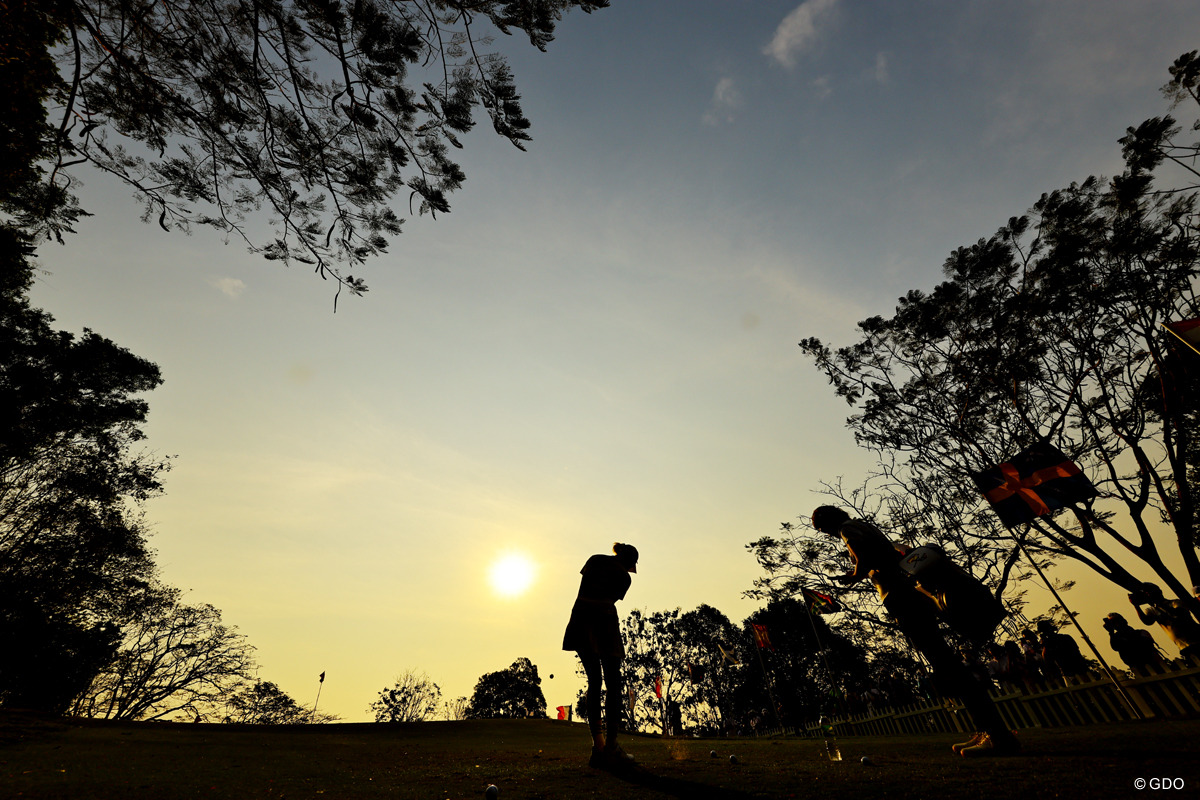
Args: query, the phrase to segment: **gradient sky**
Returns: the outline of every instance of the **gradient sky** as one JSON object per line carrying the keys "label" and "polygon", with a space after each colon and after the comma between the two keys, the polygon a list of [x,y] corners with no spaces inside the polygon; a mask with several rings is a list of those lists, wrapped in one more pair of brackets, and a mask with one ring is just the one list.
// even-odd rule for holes
{"label": "gradient sky", "polygon": [[[573,702],[580,683],[560,642],[584,560],[620,539],[641,549],[640,570],[621,609],[716,606],[737,623],[757,607],[740,595],[760,573],[743,546],[819,505],[818,482],[842,475],[856,483],[871,464],[842,425],[848,411],[796,345],[808,335],[847,345],[860,318],[889,313],[906,289],[933,287],[949,251],[988,236],[1047,191],[1120,168],[1118,140],[1126,128],[1167,110],[1158,91],[1175,56],[1199,46],[1200,8],[1195,2],[1103,0],[884,3],[856,0],[615,0],[609,10],[566,16],[547,54],[501,35],[534,128],[526,154],[479,126],[459,154],[468,178],[447,217],[410,219],[387,255],[358,270],[372,290],[332,311],[333,287],[300,267],[285,269],[203,230],[190,237],[143,225],[125,187],[85,172],[84,206],[94,213],[65,247],[45,245],[33,299],[69,331],[90,327],[161,366],[166,383],[150,395],[149,447],[176,457],[164,496],[147,507],[163,576],[196,603],[211,603],[256,646],[261,676],[310,704],[326,671],[320,707],[350,721],[368,719],[367,705],[404,669],[427,672],[449,698],[469,695],[478,677],[527,656],[539,667],[549,707]],[[1085,573],[1067,600],[1091,617],[1098,644],[1103,612],[1129,609],[1122,593]],[[501,598],[488,583],[489,566],[513,552],[530,558],[536,569],[528,592]],[[1030,614],[1049,605],[1047,592],[1032,587]]]}

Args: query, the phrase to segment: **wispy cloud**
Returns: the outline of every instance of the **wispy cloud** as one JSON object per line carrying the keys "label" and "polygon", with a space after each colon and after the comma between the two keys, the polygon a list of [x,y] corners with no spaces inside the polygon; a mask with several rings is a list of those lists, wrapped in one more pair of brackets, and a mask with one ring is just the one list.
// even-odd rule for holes
{"label": "wispy cloud", "polygon": [[805,0],[780,23],[770,43],[762,51],[783,66],[790,68],[794,66],[797,56],[817,39],[819,25],[836,5],[839,0]]}
{"label": "wispy cloud", "polygon": [[246,287],[245,283],[240,279],[228,277],[214,277],[209,279],[209,284],[231,298],[237,299],[244,291]]}
{"label": "wispy cloud", "polygon": [[705,125],[715,126],[724,123],[732,123],[734,119],[734,111],[741,105],[741,96],[732,77],[723,77],[718,81],[708,108],[702,119]]}
{"label": "wispy cloud", "polygon": [[287,371],[286,375],[289,382],[295,385],[305,385],[311,382],[315,374],[314,369],[309,365],[297,363],[292,365]]}
{"label": "wispy cloud", "polygon": [[888,54],[885,52],[879,52],[876,56],[875,66],[872,74],[875,80],[880,84],[887,84],[890,79]]}

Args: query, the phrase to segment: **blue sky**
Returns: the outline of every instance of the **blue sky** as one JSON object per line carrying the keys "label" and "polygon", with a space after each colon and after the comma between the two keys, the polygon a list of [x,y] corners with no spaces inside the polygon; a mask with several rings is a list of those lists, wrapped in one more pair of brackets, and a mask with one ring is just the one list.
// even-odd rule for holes
{"label": "blue sky", "polygon": [[[934,286],[949,251],[986,236],[1049,190],[1120,167],[1117,141],[1126,127],[1167,110],[1158,90],[1174,57],[1196,47],[1200,7],[1188,2],[934,2],[615,0],[611,9],[565,17],[547,54],[502,35],[495,42],[514,68],[534,137],[524,154],[493,135],[485,122],[463,140],[467,181],[444,218],[410,218],[389,253],[361,270],[372,291],[331,313],[333,288],[301,268],[283,269],[201,230],[188,238],[142,224],[125,188],[84,173],[88,218],[67,246],[45,245],[34,299],[71,331],[88,326],[161,365],[167,382],[151,396],[150,447],[177,456],[165,496],[148,507],[164,577],[221,610],[257,646],[262,676],[309,703],[325,670],[321,707],[355,721],[399,671],[426,671],[450,698],[469,694],[477,678],[525,655],[540,666],[550,707],[575,700],[573,656],[558,649],[583,560],[620,539],[638,545],[643,559],[624,606],[655,610],[709,603],[740,622],[755,606],[739,596],[759,573],[742,546],[816,506],[820,480],[860,478],[871,464],[842,426],[847,411],[795,344],[809,335],[848,344],[858,319],[889,312],[905,290]],[[488,585],[488,566],[510,551],[527,555],[537,570],[528,592],[500,597]],[[1070,599],[1105,613],[1120,597],[1085,575]]]}

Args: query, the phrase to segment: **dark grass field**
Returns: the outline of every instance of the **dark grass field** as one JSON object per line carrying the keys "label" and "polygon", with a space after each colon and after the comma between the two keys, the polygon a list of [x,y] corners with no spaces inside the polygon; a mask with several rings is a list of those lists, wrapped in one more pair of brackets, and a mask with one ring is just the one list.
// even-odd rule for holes
{"label": "dark grass field", "polygon": [[[502,800],[580,798],[808,798],[819,800],[866,800],[870,798],[1084,798],[1200,798],[1200,720],[1023,731],[1024,755],[968,761],[949,752],[949,746],[957,737],[944,735],[842,739],[843,762],[828,762],[821,741],[798,739],[682,739],[629,735],[622,742],[639,761],[638,769],[616,774],[587,767],[590,742],[585,726],[549,720],[438,722],[398,725],[347,724],[318,726],[272,727],[155,723],[120,724],[53,720],[29,715],[0,713],[0,798],[96,798],[410,798],[417,800],[482,797],[489,782],[499,786]],[[1138,779],[1182,779],[1183,789],[1136,789]]]}

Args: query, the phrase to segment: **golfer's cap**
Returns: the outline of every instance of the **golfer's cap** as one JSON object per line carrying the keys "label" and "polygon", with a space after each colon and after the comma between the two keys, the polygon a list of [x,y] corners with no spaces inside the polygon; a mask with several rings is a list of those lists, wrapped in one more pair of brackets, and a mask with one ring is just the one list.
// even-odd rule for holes
{"label": "golfer's cap", "polygon": [[626,565],[629,572],[633,573],[637,572],[636,566],[639,559],[639,554],[635,546],[619,542],[614,544],[613,549],[614,554]]}

